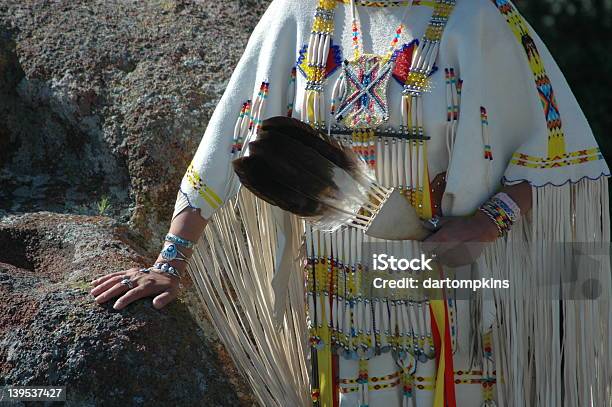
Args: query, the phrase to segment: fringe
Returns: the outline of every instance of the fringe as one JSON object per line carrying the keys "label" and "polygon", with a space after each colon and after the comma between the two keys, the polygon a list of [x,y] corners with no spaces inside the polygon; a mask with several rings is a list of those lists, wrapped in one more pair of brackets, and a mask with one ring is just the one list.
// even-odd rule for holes
{"label": "fringe", "polygon": [[[482,262],[485,272],[495,278],[511,280],[510,288],[494,292],[496,315],[492,337],[498,381],[496,387],[498,404],[510,406],[604,406],[612,399],[610,299],[610,263],[606,260],[597,276],[602,292],[598,300],[575,299],[563,284],[550,284],[549,275],[560,276],[571,257],[559,257],[558,242],[599,243],[602,252],[607,249],[610,234],[609,203],[607,177],[596,180],[583,180],[574,184],[533,188],[533,209],[514,228],[505,239],[501,239],[486,250]],[[304,233],[303,222],[291,216],[290,226],[282,225],[272,207],[253,196],[250,192],[243,190],[232,201],[214,215],[196,249],[190,271],[203,304],[234,362],[248,380],[260,404],[267,406],[310,406],[308,327],[305,306],[306,295],[303,278],[288,278],[285,273],[303,277],[303,266],[294,261],[280,271],[278,259],[284,253],[286,241],[299,242]],[[284,299],[276,298],[273,278],[287,281],[288,288],[284,315],[275,314],[274,306]],[[344,331],[343,311],[331,309],[325,313],[339,331]],[[391,322],[383,318],[382,326],[364,325],[366,331],[388,330]],[[375,315],[380,311],[380,301],[373,302]],[[578,279],[589,278],[578,273]]]}
{"label": "fringe", "polygon": [[[607,250],[610,237],[608,182],[606,176],[596,180],[584,180],[571,184],[533,188],[533,206],[531,214],[518,223],[505,239],[500,239],[485,252],[485,260],[492,277],[511,280],[510,289],[496,291],[494,297],[497,315],[493,335],[498,379],[498,401],[500,405],[517,406],[603,406],[611,400],[610,307],[610,266],[608,257],[601,265],[597,278],[602,290],[599,299],[589,300],[571,296],[561,280],[572,258],[558,243],[598,243],[601,250]],[[592,271],[578,265],[578,287],[581,287],[582,274]],[[558,281],[549,281],[553,275]]]}
{"label": "fringe", "polygon": [[197,245],[189,270],[203,305],[217,330],[220,338],[236,365],[250,384],[260,404],[266,406],[306,406],[310,404],[308,368],[307,364],[308,334],[304,300],[305,296],[303,278],[288,278],[287,301],[282,318],[275,319],[273,304],[280,299],[275,297],[272,281],[275,273],[290,273],[296,277],[302,275],[302,266],[296,261],[290,263],[291,270],[279,270],[275,267],[277,256],[282,254],[282,248],[289,232],[294,235],[292,240],[299,242],[304,233],[303,222],[292,216],[291,230],[282,230],[270,206],[242,188],[237,196],[214,215]]}

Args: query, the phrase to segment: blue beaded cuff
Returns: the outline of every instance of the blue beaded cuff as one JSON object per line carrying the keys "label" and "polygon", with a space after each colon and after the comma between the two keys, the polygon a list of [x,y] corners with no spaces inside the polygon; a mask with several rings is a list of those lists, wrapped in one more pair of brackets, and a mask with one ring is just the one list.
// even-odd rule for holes
{"label": "blue beaded cuff", "polygon": [[165,238],[165,241],[182,246],[186,248],[191,249],[194,245],[195,243],[191,241],[182,238],[176,235],[168,233]]}

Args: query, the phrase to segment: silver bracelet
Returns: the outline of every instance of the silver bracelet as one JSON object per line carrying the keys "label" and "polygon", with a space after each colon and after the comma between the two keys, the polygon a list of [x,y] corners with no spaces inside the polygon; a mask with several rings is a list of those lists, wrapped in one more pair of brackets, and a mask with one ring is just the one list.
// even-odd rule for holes
{"label": "silver bracelet", "polygon": [[196,244],[195,243],[186,239],[182,238],[179,236],[169,233],[165,236],[165,241],[178,245],[182,246],[189,249],[194,248],[192,247]]}
{"label": "silver bracelet", "polygon": [[168,261],[177,260],[186,262],[188,260],[186,256],[182,253],[174,243],[167,244],[161,251],[160,255],[164,260]]}
{"label": "silver bracelet", "polygon": [[180,274],[178,270],[174,267],[167,263],[163,263],[159,262],[155,263],[152,269],[153,271],[157,271],[163,273],[165,273],[180,279]]}

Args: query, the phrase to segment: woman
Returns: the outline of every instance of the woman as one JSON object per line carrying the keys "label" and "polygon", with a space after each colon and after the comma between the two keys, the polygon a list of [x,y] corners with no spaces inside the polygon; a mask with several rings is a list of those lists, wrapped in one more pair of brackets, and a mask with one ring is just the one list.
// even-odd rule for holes
{"label": "woman", "polygon": [[[118,297],[116,310],[145,296],[154,296],[153,305],[160,309],[177,296],[178,278],[198,241],[191,271],[206,307],[234,361],[244,371],[262,405],[419,406],[540,405],[604,405],[609,377],[608,304],[596,301],[573,301],[563,292],[559,302],[561,258],[547,245],[562,242],[603,242],[609,238],[607,177],[609,172],[585,118],[562,75],[545,46],[508,0],[472,0],[396,1],[274,0],[255,30],[181,184],[167,241],[154,268],[114,273],[94,281],[96,301],[102,303]],[[290,115],[347,142],[368,161],[381,185],[400,188],[433,232],[424,242],[405,241],[398,244],[372,239],[351,228],[329,234],[318,231],[239,188],[231,170],[231,160],[244,154],[242,145],[253,138],[265,117]],[[511,285],[487,297],[479,290],[469,298],[455,298],[452,289],[433,292],[379,289],[370,284],[373,275],[362,252],[363,244],[375,244],[413,258],[424,252],[436,254],[438,278],[454,272],[450,266],[468,265],[473,277],[508,279]],[[465,250],[461,243],[488,242],[486,249]],[[599,276],[606,291],[610,288],[607,264]],[[409,272],[393,276],[415,276]]]}

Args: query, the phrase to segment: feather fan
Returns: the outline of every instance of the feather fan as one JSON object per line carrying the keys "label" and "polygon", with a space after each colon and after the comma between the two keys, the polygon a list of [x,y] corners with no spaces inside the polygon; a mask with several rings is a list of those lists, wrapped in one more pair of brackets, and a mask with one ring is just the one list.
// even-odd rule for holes
{"label": "feather fan", "polygon": [[[233,161],[233,167],[242,185],[259,197],[271,204],[305,218],[320,230],[333,231],[344,225],[349,225],[363,229],[372,236],[382,234],[390,238],[389,225],[394,223],[399,211],[408,213],[411,229],[415,228],[415,220],[420,225],[416,213],[403,196],[397,197],[398,193],[378,185],[372,172],[366,162],[348,146],[342,144],[319,132],[299,120],[280,116],[264,120],[255,140],[249,143],[247,155]],[[393,206],[393,214],[388,211],[389,218],[385,222],[380,215],[382,207],[390,198],[389,207]],[[367,232],[372,226],[374,235]],[[406,235],[405,227],[401,232],[402,236]]]}

